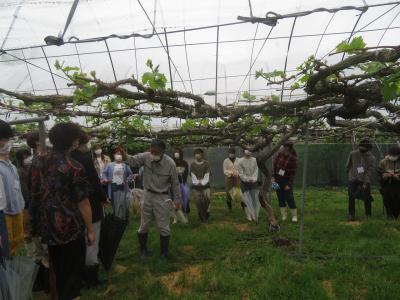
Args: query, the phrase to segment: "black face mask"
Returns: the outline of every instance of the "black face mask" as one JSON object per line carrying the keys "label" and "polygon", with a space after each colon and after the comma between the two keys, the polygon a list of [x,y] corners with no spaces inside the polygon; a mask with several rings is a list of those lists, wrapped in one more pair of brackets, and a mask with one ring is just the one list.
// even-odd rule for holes
{"label": "black face mask", "polygon": [[368,149],[360,149],[358,150],[362,153],[367,153],[368,151]]}

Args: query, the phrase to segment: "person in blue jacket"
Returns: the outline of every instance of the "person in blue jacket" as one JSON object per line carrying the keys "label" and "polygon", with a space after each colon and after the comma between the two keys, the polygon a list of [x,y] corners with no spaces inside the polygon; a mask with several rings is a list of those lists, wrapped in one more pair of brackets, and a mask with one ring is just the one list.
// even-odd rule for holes
{"label": "person in blue jacket", "polygon": [[113,211],[114,215],[122,219],[127,220],[129,215],[129,206],[128,199],[129,187],[129,183],[133,178],[133,174],[129,165],[123,162],[123,151],[119,149],[114,151],[114,161],[106,166],[102,174],[102,182],[107,183],[108,187],[108,196],[112,203]]}

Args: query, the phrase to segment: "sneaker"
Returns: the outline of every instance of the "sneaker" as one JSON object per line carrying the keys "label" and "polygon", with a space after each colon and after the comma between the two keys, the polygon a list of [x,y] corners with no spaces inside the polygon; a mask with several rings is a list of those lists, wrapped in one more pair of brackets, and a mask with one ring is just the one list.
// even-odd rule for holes
{"label": "sneaker", "polygon": [[297,223],[298,221],[297,216],[293,216],[291,220],[293,223]]}

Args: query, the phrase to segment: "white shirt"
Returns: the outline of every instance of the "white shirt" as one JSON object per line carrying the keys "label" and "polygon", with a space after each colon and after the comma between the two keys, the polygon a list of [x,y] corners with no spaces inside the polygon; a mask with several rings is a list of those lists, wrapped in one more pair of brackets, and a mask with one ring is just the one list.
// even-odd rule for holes
{"label": "white shirt", "polygon": [[112,183],[119,185],[123,185],[124,183],[124,167],[122,163],[117,164],[117,162],[114,167],[114,170]]}
{"label": "white shirt", "polygon": [[239,161],[239,173],[241,180],[245,182],[249,182],[251,181],[256,182],[258,177],[258,169],[257,162],[256,158],[252,157],[246,158],[248,157],[242,157]]}

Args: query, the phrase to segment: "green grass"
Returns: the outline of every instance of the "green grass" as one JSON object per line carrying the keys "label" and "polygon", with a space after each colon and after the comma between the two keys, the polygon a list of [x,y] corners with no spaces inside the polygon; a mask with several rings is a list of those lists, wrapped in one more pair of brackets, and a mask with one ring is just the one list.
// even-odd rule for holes
{"label": "green grass", "polygon": [[[363,220],[363,204],[357,205],[357,213],[362,222],[351,225],[346,223],[347,198],[345,190],[341,188],[308,188],[305,211],[304,258],[297,257],[299,224],[284,223],[279,234],[268,234],[265,218],[265,212],[261,211],[260,215],[262,220],[258,226],[247,221],[237,202],[232,213],[227,211],[223,196],[214,196],[212,200],[212,212],[209,224],[201,224],[198,220],[194,206],[191,215],[190,224],[173,225],[170,252],[170,259],[167,263],[158,261],[159,241],[157,228],[153,227],[150,233],[149,244],[152,255],[149,259],[143,261],[138,258],[138,246],[136,235],[139,217],[133,217],[121,243],[114,266],[119,265],[126,267],[125,272],[119,273],[114,269],[109,275],[102,273],[102,277],[108,279],[108,283],[94,290],[84,290],[82,299],[282,299],[400,299],[400,259],[398,255],[400,248],[400,222],[386,220],[382,215],[382,201],[380,196],[375,193],[375,201],[373,205],[373,219]],[[290,239],[291,245],[283,247],[275,247],[272,241],[278,237]],[[300,207],[300,192],[296,193],[298,206]],[[274,206],[278,214],[277,200],[274,196]]]}

